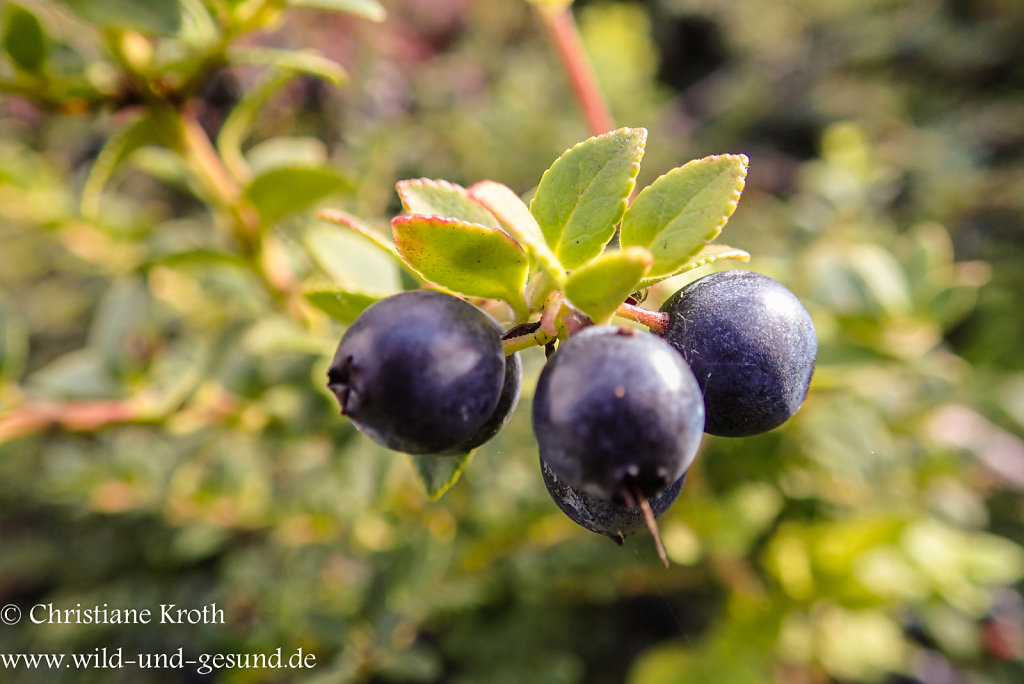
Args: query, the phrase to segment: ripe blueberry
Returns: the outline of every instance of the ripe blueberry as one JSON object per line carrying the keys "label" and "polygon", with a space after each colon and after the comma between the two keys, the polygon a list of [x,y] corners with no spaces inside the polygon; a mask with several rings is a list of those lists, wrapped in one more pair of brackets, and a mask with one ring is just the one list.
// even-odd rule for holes
{"label": "ripe blueberry", "polygon": [[680,352],[692,369],[704,395],[707,434],[736,437],[758,434],[777,427],[794,415],[806,396],[816,360],[817,344],[815,329],[809,314],[795,295],[778,282],[764,275],[744,270],[732,270],[712,274],[690,284],[668,299],[660,310],[671,315],[664,338]]}
{"label": "ripe blueberry", "polygon": [[453,454],[463,454],[487,442],[503,428],[510,418],[518,403],[521,385],[522,364],[519,353],[506,356],[504,380],[498,403],[488,418],[472,437],[445,452]]}
{"label": "ripe blueberry", "polygon": [[502,330],[499,324],[479,309],[457,297],[435,291],[421,290],[398,294],[372,304],[352,322],[341,340],[328,373],[328,386],[338,399],[343,414],[349,417],[364,434],[385,447],[413,454],[450,453],[483,437],[488,438],[505,419],[495,413],[502,399],[510,410],[515,401],[507,401],[506,380],[510,375],[516,382],[511,394],[518,396],[518,371],[508,369],[500,338]]}
{"label": "ripe blueberry", "polygon": [[[647,523],[641,507],[637,505],[629,505],[596,497],[569,485],[555,475],[545,461],[541,459],[542,476],[549,494],[560,510],[574,522],[589,531],[605,535],[621,544],[626,536],[646,527]],[[665,490],[649,501],[654,516],[658,517],[668,510],[678,497],[685,480],[687,470]]]}
{"label": "ripe blueberry", "polygon": [[641,496],[651,500],[679,479],[694,458],[701,439],[704,422],[703,403],[696,380],[680,356],[657,336],[637,330],[610,326],[592,326],[562,342],[541,373],[533,402],[533,424],[541,457],[559,480],[596,498],[626,503]]}

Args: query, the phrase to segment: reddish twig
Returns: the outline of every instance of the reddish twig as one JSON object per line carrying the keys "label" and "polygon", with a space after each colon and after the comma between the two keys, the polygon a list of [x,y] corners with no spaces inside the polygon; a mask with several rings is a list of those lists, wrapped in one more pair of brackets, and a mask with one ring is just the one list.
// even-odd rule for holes
{"label": "reddish twig", "polygon": [[587,56],[573,16],[570,4],[556,4],[534,5],[556,49],[576,98],[585,117],[592,135],[600,135],[615,128],[614,120],[599,87],[591,64]]}

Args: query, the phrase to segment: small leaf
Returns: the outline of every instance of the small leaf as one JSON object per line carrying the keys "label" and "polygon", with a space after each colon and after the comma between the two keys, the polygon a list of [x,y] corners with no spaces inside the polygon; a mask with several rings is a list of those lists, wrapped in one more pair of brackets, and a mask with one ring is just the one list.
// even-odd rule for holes
{"label": "small leaf", "polygon": [[45,61],[47,49],[46,37],[42,26],[35,14],[17,5],[11,5],[8,9],[3,33],[2,42],[4,48],[16,65],[26,71],[35,73],[39,71]]}
{"label": "small leaf", "polygon": [[565,269],[548,246],[539,225],[526,204],[509,187],[495,181],[485,180],[471,186],[466,190],[469,196],[488,210],[497,218],[501,227],[521,244],[540,264],[542,268],[560,284],[564,281]]}
{"label": "small leaf", "polygon": [[724,260],[736,260],[746,262],[750,260],[750,254],[744,250],[720,244],[708,244],[688,261],[672,272],[652,278],[648,278],[641,282],[638,289],[644,289],[669,277],[681,274],[700,267]]}
{"label": "small leaf", "polygon": [[237,64],[249,64],[273,66],[279,69],[303,73],[323,79],[334,85],[339,85],[347,79],[347,73],[341,65],[314,52],[268,48],[242,47],[229,50],[227,55],[229,62]]}
{"label": "small leaf", "polygon": [[653,257],[646,249],[639,247],[632,247],[621,250],[609,250],[594,260],[573,272],[566,283],[565,294],[574,305],[589,316],[596,323],[605,323],[609,321],[617,308],[634,291],[653,261]]}
{"label": "small leaf", "polygon": [[336,171],[323,167],[278,167],[255,177],[245,190],[246,197],[258,211],[264,223],[269,225],[292,213],[305,209],[316,201],[345,189],[350,183]]}
{"label": "small leaf", "polygon": [[475,452],[471,451],[465,454],[456,456],[442,455],[409,455],[427,491],[430,500],[437,501],[453,486],[472,457]]}
{"label": "small leaf", "polygon": [[404,213],[408,214],[440,216],[478,224],[493,228],[501,227],[496,217],[469,196],[466,190],[459,185],[442,180],[420,179],[398,181],[396,188],[403,205]]}
{"label": "small leaf", "polygon": [[85,19],[106,28],[133,29],[146,33],[169,34],[176,34],[181,27],[182,15],[179,0],[64,0],[64,4]]}
{"label": "small leaf", "polygon": [[375,302],[387,296],[383,294],[373,294],[365,292],[332,288],[320,288],[304,291],[304,296],[312,305],[337,320],[350,324],[362,311]]}
{"label": "small leaf", "polygon": [[280,167],[316,167],[326,165],[329,157],[324,141],[313,137],[275,137],[257,143],[247,150],[245,157],[252,172],[258,174]]}
{"label": "small leaf", "polygon": [[748,161],[745,155],[718,155],[692,161],[661,176],[637,195],[623,219],[620,241],[623,246],[642,246],[648,248],[655,260],[649,275],[653,278],[674,273],[709,242],[716,238],[735,209],[745,183]]}
{"label": "small leaf", "polygon": [[380,22],[386,18],[386,12],[383,6],[376,0],[287,0],[288,4],[294,7],[303,7],[326,11],[351,14],[371,21]]}
{"label": "small leaf", "polygon": [[401,258],[393,244],[385,240],[383,236],[364,224],[360,220],[344,211],[331,209],[324,209],[316,213],[317,218],[334,223],[346,228],[401,261]]}
{"label": "small leaf", "polygon": [[249,169],[242,152],[242,145],[249,134],[258,112],[274,94],[284,86],[295,74],[290,71],[272,71],[250,88],[233,108],[218,133],[216,143],[217,149],[225,164],[238,179],[249,179]]}
{"label": "small leaf", "polygon": [[518,244],[501,230],[445,217],[443,216],[397,216],[392,222],[395,245],[403,260],[425,278],[441,286],[469,296],[504,299],[515,306],[522,305],[522,291],[528,270],[528,257]]}
{"label": "small leaf", "polygon": [[149,116],[142,116],[124,124],[114,132],[104,145],[90,169],[82,191],[80,210],[84,216],[95,220],[99,212],[100,199],[107,184],[118,166],[129,156],[141,147],[157,141],[158,137]]}
{"label": "small leaf", "polygon": [[642,128],[623,128],[582,142],[563,153],[543,175],[530,206],[548,244],[566,268],[574,268],[597,256],[611,238],[626,209],[627,200],[633,189],[646,142],[647,130]]}

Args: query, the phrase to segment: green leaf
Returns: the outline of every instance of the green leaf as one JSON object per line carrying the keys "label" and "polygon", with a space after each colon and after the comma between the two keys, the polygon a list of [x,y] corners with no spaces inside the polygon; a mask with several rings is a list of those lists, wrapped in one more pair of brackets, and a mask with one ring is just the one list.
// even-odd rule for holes
{"label": "green leaf", "polygon": [[678,275],[700,267],[724,260],[736,260],[746,262],[750,260],[750,254],[741,249],[719,244],[708,244],[688,261],[673,271],[669,273],[652,278],[647,278],[640,283],[639,289],[644,289],[671,276]]}
{"label": "green leaf", "polygon": [[249,168],[242,152],[242,145],[249,134],[258,112],[274,94],[279,90],[294,76],[294,72],[287,71],[272,71],[251,87],[233,108],[218,133],[216,143],[217,149],[225,164],[237,178],[248,178]]}
{"label": "green leaf", "polygon": [[401,258],[393,244],[385,240],[383,236],[364,224],[360,220],[344,211],[331,209],[324,209],[316,213],[317,218],[334,223],[346,228],[400,261]]}
{"label": "green leaf", "polygon": [[646,142],[647,130],[642,128],[623,128],[582,142],[563,153],[543,175],[530,206],[531,212],[536,219],[548,244],[566,268],[574,268],[597,256],[611,238],[626,209],[627,200],[633,189]]}
{"label": "green leaf", "polygon": [[471,186],[466,190],[469,196],[496,217],[501,227],[521,244],[538,262],[543,270],[553,277],[560,286],[564,283],[565,269],[548,246],[539,225],[531,213],[529,208],[511,188],[495,181],[485,180]]}
{"label": "green leaf", "polygon": [[692,161],[661,176],[637,195],[623,218],[620,241],[623,246],[640,246],[648,248],[655,260],[649,275],[653,278],[674,273],[719,234],[736,207],[745,182],[748,160],[745,155],[718,155]]}
{"label": "green leaf", "polygon": [[373,294],[361,291],[332,288],[317,288],[304,291],[304,297],[315,307],[326,313],[334,319],[350,324],[362,311],[375,302],[387,296],[383,294]]}
{"label": "green leaf", "polygon": [[456,456],[442,455],[409,455],[426,490],[430,499],[437,502],[456,482],[475,452],[471,451],[465,454]]}
{"label": "green leaf", "polygon": [[106,28],[131,29],[146,33],[169,34],[176,34],[181,27],[182,17],[181,8],[178,0],[64,0],[64,4],[85,19]]}
{"label": "green leaf", "polygon": [[289,166],[296,167],[318,167],[327,164],[329,157],[326,146],[322,140],[312,137],[276,137],[258,142],[246,151],[245,157],[252,172],[258,174],[277,168]]}
{"label": "green leaf", "polygon": [[237,64],[250,64],[271,66],[281,69],[312,75],[327,81],[334,85],[339,85],[347,79],[347,73],[341,65],[312,51],[303,51],[269,48],[237,47],[229,50],[227,54],[229,62]]}
{"label": "green leaf", "polygon": [[266,172],[253,179],[245,190],[246,197],[258,211],[264,223],[269,225],[290,214],[306,208],[321,199],[349,187],[349,182],[336,171],[325,167],[279,167]]}
{"label": "green leaf", "polygon": [[522,292],[528,270],[528,257],[519,245],[501,230],[463,221],[434,216],[413,216],[397,216],[392,222],[393,234],[396,247],[403,260],[425,278],[441,286],[469,296],[504,299],[516,307],[522,306]]}
{"label": "green leaf", "polygon": [[618,306],[635,290],[652,263],[653,257],[646,249],[639,247],[633,247],[620,250],[608,250],[594,260],[573,272],[567,281],[564,292],[572,304],[589,316],[596,323],[608,323]]}
{"label": "green leaf", "polygon": [[40,70],[45,60],[47,49],[46,37],[42,26],[35,14],[17,5],[11,5],[7,10],[2,42],[4,48],[15,64],[26,71],[35,73]]}
{"label": "green leaf", "polygon": [[396,188],[406,214],[433,215],[474,223],[494,228],[501,228],[500,224],[495,216],[469,196],[466,190],[459,185],[442,180],[434,180],[422,179],[404,180],[396,183]]}
{"label": "green leaf", "polygon": [[88,218],[95,220],[99,213],[100,200],[104,190],[117,167],[129,156],[141,147],[158,141],[158,137],[149,117],[144,115],[126,123],[112,134],[101,150],[91,168],[83,188],[80,206],[81,213]]}
{"label": "green leaf", "polygon": [[301,7],[349,14],[373,21],[380,22],[386,18],[386,12],[383,6],[376,0],[287,0],[288,4],[294,7]]}
{"label": "green leaf", "polygon": [[402,278],[399,270],[409,268],[393,248],[387,251],[379,249],[385,242],[377,243],[377,233],[357,223],[365,232],[356,229],[342,230],[320,223],[312,223],[303,231],[302,242],[312,262],[318,266],[334,285],[350,290],[357,289],[386,293],[398,292],[402,289]]}

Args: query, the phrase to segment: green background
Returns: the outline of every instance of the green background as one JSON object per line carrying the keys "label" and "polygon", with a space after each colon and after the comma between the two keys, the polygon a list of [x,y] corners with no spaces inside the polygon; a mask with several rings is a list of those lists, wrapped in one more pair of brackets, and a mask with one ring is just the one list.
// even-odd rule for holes
{"label": "green background", "polygon": [[[312,215],[313,206],[345,209],[379,230],[401,209],[393,182],[423,176],[467,184],[493,178],[528,196],[556,156],[589,134],[535,11],[519,0],[393,0],[385,22],[275,3],[216,50],[194,15],[227,16],[247,4],[226,0],[154,2],[148,15],[89,13],[117,2],[24,0],[0,5],[4,54],[0,56],[0,605],[218,606],[226,610],[224,626],[0,625],[0,652],[89,652],[104,646],[132,652],[240,653],[305,650],[318,656],[313,673],[233,669],[204,678],[189,671],[5,671],[0,681],[784,683],[887,682],[1007,684],[1024,680],[1024,441],[1024,269],[1024,8],[1015,0],[664,0],[576,3],[575,18],[617,124],[650,129],[639,186],[695,157],[731,152],[751,158],[746,189],[721,241],[752,253],[749,268],[776,277],[803,299],[817,326],[821,351],[810,395],[800,413],[780,429],[749,439],[707,438],[678,502],[660,523],[672,567],[662,568],[646,533],[618,546],[572,525],[546,496],[530,426],[528,405],[544,352],[526,351],[523,399],[508,428],[478,452],[458,483],[438,502],[429,501],[408,458],[376,447],[339,416],[323,382],[342,327],[294,296],[301,288],[332,283],[383,295],[411,285],[386,255]],[[107,143],[169,92],[188,95],[173,103],[214,136],[241,99],[253,109],[238,159],[223,160],[252,179],[234,204],[212,195],[187,155],[143,131],[119,153]],[[347,81],[337,87],[310,74],[284,80],[263,105],[249,97],[276,67],[223,64],[223,48],[312,50],[345,66]],[[650,290],[649,308],[705,269]],[[303,51],[301,71],[337,75]],[[258,239],[231,231],[235,225],[256,225]],[[99,194],[96,168],[112,168]]]}

